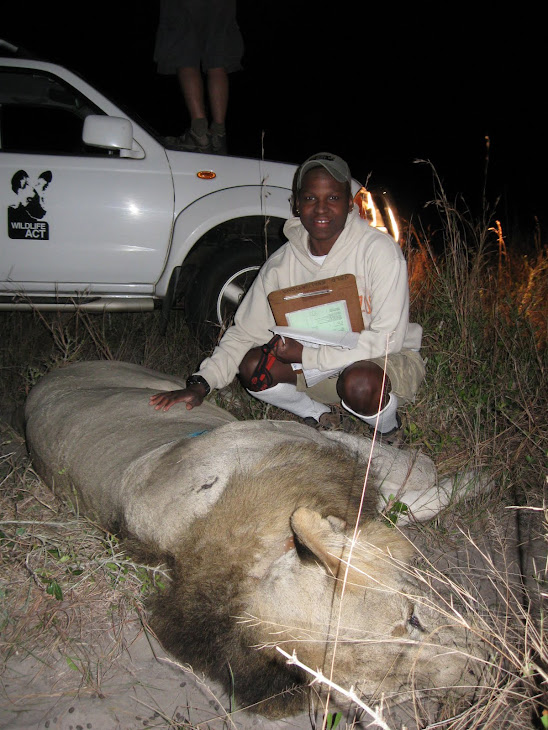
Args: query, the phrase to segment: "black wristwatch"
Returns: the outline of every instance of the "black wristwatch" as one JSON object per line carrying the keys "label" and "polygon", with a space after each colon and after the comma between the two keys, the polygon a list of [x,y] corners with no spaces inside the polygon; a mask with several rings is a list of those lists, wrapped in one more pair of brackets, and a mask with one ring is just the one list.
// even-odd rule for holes
{"label": "black wristwatch", "polygon": [[186,381],[186,386],[189,387],[195,384],[199,384],[204,387],[206,391],[205,394],[207,396],[211,390],[210,386],[207,382],[202,376],[194,374],[188,377]]}

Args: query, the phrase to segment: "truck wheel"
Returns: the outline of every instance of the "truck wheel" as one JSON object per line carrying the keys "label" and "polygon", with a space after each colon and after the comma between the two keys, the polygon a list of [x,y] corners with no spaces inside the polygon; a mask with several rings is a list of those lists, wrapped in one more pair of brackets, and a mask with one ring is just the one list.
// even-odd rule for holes
{"label": "truck wheel", "polygon": [[239,241],[226,248],[212,253],[211,262],[200,269],[185,296],[185,310],[187,323],[202,345],[207,349],[216,344],[228,326],[232,324],[234,314],[240,301],[249,288],[265,258],[261,248],[252,241]]}

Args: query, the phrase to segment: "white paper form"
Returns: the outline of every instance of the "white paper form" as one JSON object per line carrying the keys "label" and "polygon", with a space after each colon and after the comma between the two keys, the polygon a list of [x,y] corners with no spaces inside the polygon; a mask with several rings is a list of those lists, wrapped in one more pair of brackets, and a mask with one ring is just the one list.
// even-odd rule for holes
{"label": "white paper form", "polygon": [[349,316],[347,303],[344,299],[332,302],[326,303],[319,305],[297,310],[286,314],[287,321],[289,326],[294,329],[309,330],[317,330],[335,332],[348,332],[352,330]]}
{"label": "white paper form", "polygon": [[[305,346],[318,348],[321,344],[348,349],[352,349],[357,345],[359,333],[351,331],[351,327],[346,300],[340,300],[292,312],[285,314],[290,327],[276,326],[270,329],[275,334],[279,334],[283,337],[290,337],[298,341]],[[321,371],[317,369],[302,371],[308,387],[333,375],[337,374],[340,370]],[[293,369],[301,369],[301,364],[292,364]]]}
{"label": "white paper form", "polygon": [[327,345],[349,349],[354,348],[357,344],[359,337],[359,333],[353,332],[335,332],[319,330],[306,330],[282,326],[275,326],[269,329],[275,334],[279,334],[283,337],[289,337],[298,341],[307,346],[314,347],[318,347],[321,345]]}

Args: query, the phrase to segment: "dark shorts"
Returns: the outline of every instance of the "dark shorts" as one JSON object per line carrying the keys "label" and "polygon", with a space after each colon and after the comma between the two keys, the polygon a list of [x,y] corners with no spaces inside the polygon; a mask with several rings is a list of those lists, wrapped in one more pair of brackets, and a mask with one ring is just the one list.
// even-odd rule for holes
{"label": "dark shorts", "polygon": [[[399,403],[403,404],[414,400],[416,393],[425,375],[425,365],[419,353],[412,350],[404,350],[399,353],[389,355],[387,359],[383,357],[370,360],[384,370],[390,379],[391,390],[398,398]],[[305,392],[314,400],[328,404],[341,402],[336,390],[338,375],[326,379],[307,389],[303,374],[299,373],[297,377],[297,390]]]}
{"label": "dark shorts", "polygon": [[180,67],[198,67],[205,71],[212,68],[223,68],[229,73],[240,69],[244,47],[242,37],[236,19],[236,0],[161,0],[159,25],[157,30],[154,57],[160,74],[175,74]]}

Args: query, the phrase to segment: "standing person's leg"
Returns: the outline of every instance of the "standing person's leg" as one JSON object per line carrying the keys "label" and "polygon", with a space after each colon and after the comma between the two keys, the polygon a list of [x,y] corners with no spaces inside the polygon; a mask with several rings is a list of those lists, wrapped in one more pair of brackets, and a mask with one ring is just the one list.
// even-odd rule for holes
{"label": "standing person's leg", "polygon": [[229,81],[227,71],[222,67],[210,68],[207,73],[208,85],[208,93],[211,117],[212,120],[210,128],[212,151],[218,154],[226,154],[227,150],[225,121],[227,112],[229,96]]}
{"label": "standing person's leg", "polygon": [[207,30],[208,4],[200,0],[161,0],[159,23],[157,30],[154,57],[157,63],[159,73],[167,75],[176,74],[187,112],[192,125],[181,136],[169,136],[165,138],[166,144],[185,150],[208,152],[210,147],[201,60]]}
{"label": "standing person's leg", "polygon": [[228,75],[225,68],[212,68],[207,71],[208,85],[208,92],[212,122],[216,123],[224,127],[227,113],[229,94],[229,84]]}
{"label": "standing person's leg", "polygon": [[210,140],[208,132],[208,123],[206,115],[203,78],[199,67],[183,67],[178,69],[178,77],[185,102],[191,121],[191,127],[181,138],[183,147],[191,151],[199,151],[206,152],[210,151]]}
{"label": "standing person's leg", "polygon": [[201,118],[206,119],[203,78],[199,67],[183,67],[178,69],[178,78],[181,89],[191,120]]}
{"label": "standing person's leg", "polygon": [[202,67],[207,73],[210,120],[210,132],[212,152],[219,154],[227,154],[227,141],[225,125],[229,100],[229,74],[241,69],[241,61],[244,49],[242,36],[237,23],[236,14],[236,0],[208,0],[203,10],[206,15],[207,36],[202,59]]}

